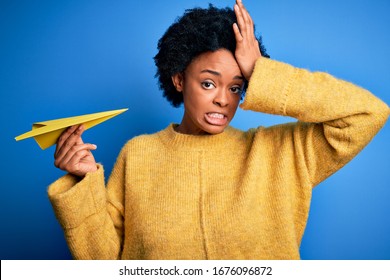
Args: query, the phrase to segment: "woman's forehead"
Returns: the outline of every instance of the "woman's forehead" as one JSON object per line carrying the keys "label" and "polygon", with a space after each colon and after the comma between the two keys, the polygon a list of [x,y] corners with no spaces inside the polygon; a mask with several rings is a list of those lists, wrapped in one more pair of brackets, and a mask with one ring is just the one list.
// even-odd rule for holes
{"label": "woman's forehead", "polygon": [[212,52],[207,52],[203,53],[194,59],[187,68],[186,72],[190,71],[199,74],[201,73],[214,72],[218,73],[222,75],[234,76],[241,75],[241,72],[237,62],[233,55],[229,50],[222,49]]}

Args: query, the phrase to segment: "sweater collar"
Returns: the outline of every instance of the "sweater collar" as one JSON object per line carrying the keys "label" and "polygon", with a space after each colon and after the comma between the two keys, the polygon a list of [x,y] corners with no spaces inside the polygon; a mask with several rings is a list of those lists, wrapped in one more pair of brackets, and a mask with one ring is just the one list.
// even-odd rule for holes
{"label": "sweater collar", "polygon": [[172,147],[172,149],[179,149],[202,150],[209,150],[224,149],[228,148],[231,144],[235,134],[239,131],[229,126],[221,133],[214,135],[192,135],[179,133],[174,129],[179,125],[171,123],[167,128],[163,130],[158,133],[160,138],[164,143],[167,147]]}

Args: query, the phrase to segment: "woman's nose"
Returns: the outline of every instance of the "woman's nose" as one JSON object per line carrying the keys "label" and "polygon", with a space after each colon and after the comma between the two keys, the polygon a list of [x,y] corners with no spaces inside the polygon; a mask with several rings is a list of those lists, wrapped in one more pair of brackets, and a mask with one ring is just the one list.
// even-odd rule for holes
{"label": "woman's nose", "polygon": [[226,107],[229,103],[228,97],[228,93],[224,90],[219,90],[214,98],[214,99],[213,103],[218,106],[221,107]]}

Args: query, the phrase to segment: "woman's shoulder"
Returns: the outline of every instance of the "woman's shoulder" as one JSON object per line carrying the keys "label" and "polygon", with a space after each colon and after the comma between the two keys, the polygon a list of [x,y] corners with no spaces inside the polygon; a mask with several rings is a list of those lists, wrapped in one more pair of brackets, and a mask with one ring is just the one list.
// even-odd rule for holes
{"label": "woman's shoulder", "polygon": [[144,148],[146,147],[158,145],[159,139],[159,133],[161,132],[156,132],[154,133],[147,133],[138,135],[128,140],[123,147],[123,149],[135,149]]}

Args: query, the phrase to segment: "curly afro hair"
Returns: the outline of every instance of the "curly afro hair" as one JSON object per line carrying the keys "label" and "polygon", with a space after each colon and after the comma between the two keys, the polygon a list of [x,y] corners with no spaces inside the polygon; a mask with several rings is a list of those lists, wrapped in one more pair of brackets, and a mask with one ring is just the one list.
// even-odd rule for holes
{"label": "curly afro hair", "polygon": [[[217,8],[210,4],[207,9],[201,8],[195,8],[186,10],[183,16],[178,18],[167,30],[158,43],[158,52],[154,59],[157,68],[157,72],[155,76],[158,80],[159,87],[163,92],[163,96],[175,107],[179,107],[183,102],[183,96],[176,91],[171,78],[174,74],[183,72],[194,58],[205,52],[218,50],[222,48],[229,50],[234,56],[236,45],[236,40],[232,26],[236,21],[236,16],[234,12],[231,8]],[[262,56],[270,58],[265,48],[262,43],[261,36],[258,40]]]}

